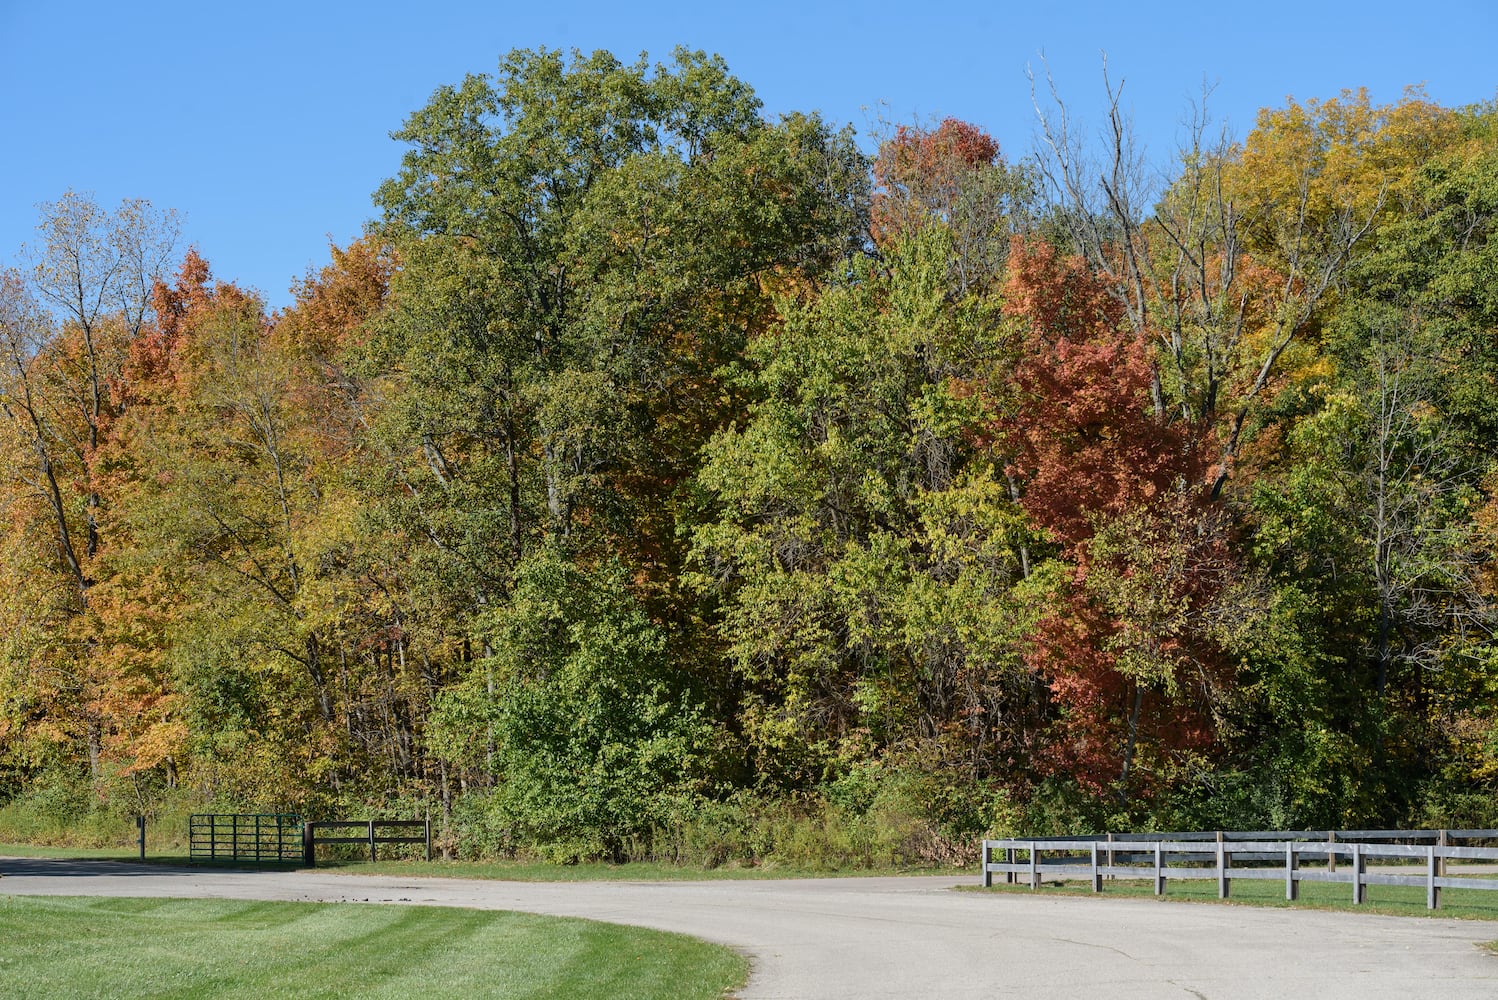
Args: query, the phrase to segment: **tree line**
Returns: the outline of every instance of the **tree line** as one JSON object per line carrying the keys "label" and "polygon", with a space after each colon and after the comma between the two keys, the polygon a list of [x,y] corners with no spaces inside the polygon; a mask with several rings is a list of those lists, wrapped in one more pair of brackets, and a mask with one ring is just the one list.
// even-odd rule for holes
{"label": "tree line", "polygon": [[1498,108],[1441,108],[1416,91],[1382,106],[1361,91],[1264,110],[1241,142],[1197,125],[1156,181],[1113,97],[1100,155],[1053,101],[1032,154],[1009,158],[983,130],[955,119],[885,128],[874,155],[814,113],[772,119],[719,58],[681,50],[663,65],[541,50],[510,52],[494,72],[440,88],[394,135],[407,149],[366,234],[295,285],[293,305],[275,313],[178,244],[176,217],[136,201],[110,211],[75,193],[42,207],[38,236],[0,282],[0,799],[18,808],[153,810],[172,800],[257,810],[428,809],[469,852],[752,860],[810,852],[949,859],[982,831],[1498,824],[1498,296]]}

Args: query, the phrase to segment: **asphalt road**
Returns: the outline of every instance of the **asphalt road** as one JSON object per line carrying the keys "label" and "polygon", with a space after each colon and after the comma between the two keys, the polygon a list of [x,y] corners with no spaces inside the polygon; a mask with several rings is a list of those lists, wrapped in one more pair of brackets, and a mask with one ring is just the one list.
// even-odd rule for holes
{"label": "asphalt road", "polygon": [[215,872],[113,863],[0,858],[0,894],[188,897],[451,905],[592,918],[683,932],[731,946],[752,957],[753,973],[742,1000],[818,1000],[890,998],[1072,1000],[1076,998],[1218,1000],[1278,1000],[1289,997],[1323,1000],[1494,1000],[1498,995],[1498,958],[1477,945],[1498,938],[1498,923],[1162,902],[1150,899],[1050,897],[950,891],[962,880],[946,877],[639,883],[532,883],[314,873]]}

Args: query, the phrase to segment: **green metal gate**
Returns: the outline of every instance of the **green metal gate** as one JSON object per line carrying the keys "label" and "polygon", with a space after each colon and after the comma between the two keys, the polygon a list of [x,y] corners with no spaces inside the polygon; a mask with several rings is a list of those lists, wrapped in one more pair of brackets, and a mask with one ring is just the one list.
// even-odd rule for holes
{"label": "green metal gate", "polygon": [[190,817],[190,858],[197,860],[218,860],[240,862],[301,862],[303,858],[303,824],[300,816],[295,814],[195,814]]}

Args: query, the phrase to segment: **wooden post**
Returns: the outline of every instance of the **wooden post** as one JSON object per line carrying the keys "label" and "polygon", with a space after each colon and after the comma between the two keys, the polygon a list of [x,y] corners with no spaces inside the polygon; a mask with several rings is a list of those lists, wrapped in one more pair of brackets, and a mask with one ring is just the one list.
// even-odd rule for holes
{"label": "wooden post", "polygon": [[982,841],[980,854],[981,884],[983,888],[990,888],[992,885],[992,874],[988,868],[990,861],[991,842],[986,839]]}
{"label": "wooden post", "polygon": [[1225,851],[1223,832],[1217,830],[1216,849],[1216,856],[1218,891],[1219,899],[1229,899],[1230,887],[1230,882],[1227,872],[1230,861],[1230,857]]}
{"label": "wooden post", "polygon": [[1102,892],[1102,876],[1099,870],[1099,856],[1098,845],[1095,840],[1091,845],[1091,872],[1092,892],[1097,893]]}
{"label": "wooden post", "polygon": [[377,862],[375,834],[375,820],[368,820],[368,840],[370,851],[371,863]]}
{"label": "wooden post", "polygon": [[1040,873],[1038,867],[1038,849],[1036,843],[1030,842],[1029,847],[1030,882],[1032,890],[1038,890],[1040,886]]}
{"label": "wooden post", "polygon": [[146,819],[145,815],[141,814],[136,816],[136,821],[138,832],[139,854],[139,861],[146,861]]}
{"label": "wooden post", "polygon": [[1165,895],[1165,878],[1162,860],[1162,851],[1161,844],[1158,840],[1154,845],[1154,894],[1158,896]]}
{"label": "wooden post", "polygon": [[1112,846],[1114,841],[1114,835],[1111,831],[1106,834],[1109,847],[1107,853],[1107,863],[1110,868],[1116,866],[1115,853]]}
{"label": "wooden post", "polygon": [[[1437,859],[1438,874],[1441,878],[1447,876],[1447,860],[1444,855]],[[1444,847],[1448,846],[1448,831],[1442,828],[1438,833],[1436,844],[1440,847]]]}
{"label": "wooden post", "polygon": [[303,824],[303,858],[306,868],[315,868],[315,837],[314,824],[309,821]]}
{"label": "wooden post", "polygon": [[1440,889],[1436,884],[1439,862],[1445,860],[1436,858],[1436,847],[1430,845],[1427,849],[1427,908],[1433,910],[1440,908]]}
{"label": "wooden post", "polygon": [[424,825],[425,847],[425,858],[427,863],[431,863],[432,857],[431,825],[429,815],[425,821]]}
{"label": "wooden post", "polygon": [[1298,899],[1298,856],[1293,842],[1286,842],[1286,860],[1285,864],[1286,878],[1286,901],[1294,901]]}
{"label": "wooden post", "polygon": [[[1327,869],[1329,874],[1335,874],[1337,861],[1335,852],[1329,850],[1327,856]],[[1336,835],[1336,831],[1333,830],[1328,832],[1328,845],[1335,845],[1337,841]]]}
{"label": "wooden post", "polygon": [[[1015,864],[1017,852],[1014,848],[1010,847],[1005,849],[1005,863],[1011,866]],[[1012,870],[1004,872],[1006,884],[1015,884],[1016,878],[1016,873]]]}
{"label": "wooden post", "polygon": [[1361,905],[1366,901],[1366,886],[1363,880],[1366,862],[1362,850],[1362,845],[1358,843],[1351,844],[1352,852],[1351,865],[1352,869],[1351,876],[1353,891],[1353,903]]}

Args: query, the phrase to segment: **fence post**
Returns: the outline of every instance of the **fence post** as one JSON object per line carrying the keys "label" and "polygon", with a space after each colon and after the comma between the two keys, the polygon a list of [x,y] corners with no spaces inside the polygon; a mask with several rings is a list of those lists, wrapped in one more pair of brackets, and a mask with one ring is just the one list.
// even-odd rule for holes
{"label": "fence post", "polygon": [[1107,833],[1107,839],[1109,846],[1107,853],[1107,863],[1109,868],[1113,868],[1116,865],[1115,854],[1113,847],[1114,835],[1111,831]]}
{"label": "fence post", "polygon": [[[1015,849],[1011,847],[1005,849],[1005,863],[1011,866],[1016,864],[1016,857],[1017,853]],[[1011,870],[1004,873],[1006,884],[1015,884],[1016,880],[1016,873]]]}
{"label": "fence post", "polygon": [[1218,893],[1220,899],[1225,899],[1229,897],[1230,889],[1230,881],[1227,874],[1227,867],[1230,863],[1230,856],[1225,853],[1223,831],[1216,831],[1216,854]]}
{"label": "fence post", "polygon": [[1040,876],[1038,864],[1038,849],[1035,842],[1031,842],[1029,845],[1030,856],[1029,860],[1030,868],[1030,880],[1032,890],[1038,890],[1040,886]]}
{"label": "fence post", "polygon": [[309,868],[315,868],[315,824],[310,821],[305,821],[303,827],[303,858],[305,866]]}
{"label": "fence post", "polygon": [[139,854],[139,861],[146,861],[146,818],[144,814],[140,814],[136,816],[136,821],[138,832]]}
{"label": "fence post", "polygon": [[982,841],[980,855],[981,883],[984,888],[990,888],[992,885],[992,874],[988,868],[990,858],[991,842],[986,839]]}
{"label": "fence post", "polygon": [[370,849],[371,863],[377,862],[376,850],[375,829],[375,820],[368,820],[368,841]]}
{"label": "fence post", "polygon": [[[1443,855],[1437,859],[1438,874],[1441,878],[1447,876],[1447,858]],[[1449,843],[1448,838],[1448,830],[1442,828],[1438,833],[1436,844],[1440,847],[1447,847]]]}
{"label": "fence post", "polygon": [[[1327,856],[1327,867],[1328,873],[1335,874],[1336,870],[1336,855],[1334,851],[1329,850]],[[1333,845],[1337,844],[1336,831],[1332,830],[1328,832],[1328,844]]]}
{"label": "fence post", "polygon": [[1092,892],[1097,893],[1102,892],[1102,876],[1099,870],[1099,856],[1098,845],[1095,840],[1090,846],[1091,850],[1091,872]]}
{"label": "fence post", "polygon": [[1362,853],[1362,845],[1356,842],[1351,845],[1352,853],[1351,864],[1352,868],[1351,877],[1353,888],[1353,904],[1364,904],[1366,897],[1366,887],[1363,881],[1365,870],[1365,859]]}
{"label": "fence post", "polygon": [[1431,846],[1427,848],[1427,908],[1433,910],[1440,908],[1440,889],[1436,883],[1438,875],[1438,860],[1436,856],[1436,847]]}
{"label": "fence post", "polygon": [[1165,878],[1162,860],[1162,849],[1161,842],[1156,841],[1154,845],[1154,894],[1162,897],[1165,893]]}
{"label": "fence post", "polygon": [[429,815],[424,822],[425,852],[425,859],[427,863],[431,862],[432,856],[431,825]]}
{"label": "fence post", "polygon": [[1298,897],[1298,881],[1296,877],[1298,869],[1298,856],[1295,850],[1294,842],[1286,841],[1286,860],[1285,864],[1286,876],[1286,901],[1295,901]]}

